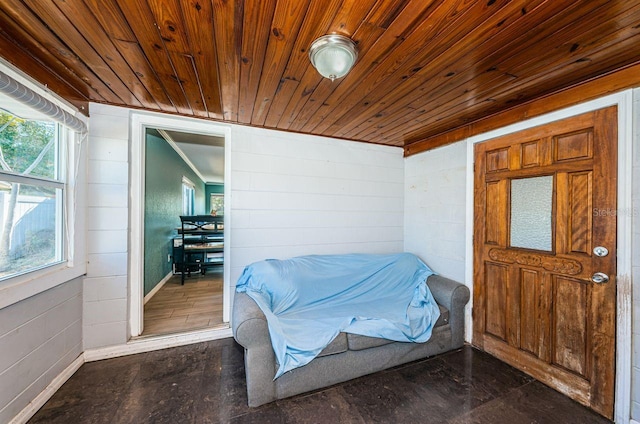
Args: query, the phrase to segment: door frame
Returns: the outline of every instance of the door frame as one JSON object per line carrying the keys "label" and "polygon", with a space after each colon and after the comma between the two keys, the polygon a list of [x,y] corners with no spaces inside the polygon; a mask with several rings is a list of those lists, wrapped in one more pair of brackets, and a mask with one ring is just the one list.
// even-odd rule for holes
{"label": "door frame", "polygon": [[[594,100],[546,114],[466,139],[467,147],[466,202],[465,280],[468,287],[473,292],[473,266],[474,252],[473,245],[474,223],[474,145],[494,138],[610,106],[617,105],[618,109],[618,185],[617,192],[618,198],[617,211],[632,211],[632,154],[633,132],[633,90],[630,89]],[[631,402],[632,322],[631,274],[632,270],[632,213],[617,213],[617,281],[618,287],[616,303],[616,358],[614,422],[629,423]],[[466,342],[471,342],[472,332],[472,312],[473,293],[466,310],[465,323]]]}
{"label": "door frame", "polygon": [[[230,262],[231,204],[231,126],[215,122],[150,112],[132,112],[130,116],[130,175],[129,218],[130,222],[129,249],[129,338],[141,335],[143,330],[144,294],[144,218],[145,154],[145,130],[149,128],[170,130],[221,137],[225,138],[224,203],[224,209],[225,229],[224,233],[223,296],[223,322],[228,323],[230,319],[231,291],[230,276],[231,266]],[[195,340],[199,340],[199,336],[194,333]]]}

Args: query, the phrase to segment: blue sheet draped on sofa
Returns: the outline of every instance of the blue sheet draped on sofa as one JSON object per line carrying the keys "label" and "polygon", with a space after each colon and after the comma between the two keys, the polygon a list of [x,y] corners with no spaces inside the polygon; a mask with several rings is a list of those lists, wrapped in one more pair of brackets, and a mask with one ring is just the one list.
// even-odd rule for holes
{"label": "blue sheet draped on sofa", "polygon": [[266,260],[247,265],[237,283],[237,291],[247,293],[258,305],[266,316],[273,347],[279,366],[275,378],[292,369],[305,365],[318,355],[339,333],[343,332],[407,342],[425,342],[430,338],[432,329],[439,316],[439,309],[425,282],[433,272],[415,255],[406,253],[383,255],[360,254],[303,256],[285,260]]}

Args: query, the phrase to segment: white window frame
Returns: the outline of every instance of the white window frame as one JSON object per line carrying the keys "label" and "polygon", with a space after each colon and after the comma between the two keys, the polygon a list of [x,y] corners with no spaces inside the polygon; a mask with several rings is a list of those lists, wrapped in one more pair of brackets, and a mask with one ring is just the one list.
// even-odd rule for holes
{"label": "white window frame", "polygon": [[65,181],[67,176],[63,174],[67,167],[64,153],[66,150],[65,142],[68,136],[68,130],[58,123],[54,122],[55,126],[55,131],[54,135],[55,139],[54,149],[55,163],[55,169],[53,178],[21,174],[0,169],[0,180],[8,182],[49,188],[61,191],[61,196],[56,196],[55,233],[56,244],[55,247],[55,254],[56,260],[52,262],[16,272],[8,276],[0,277],[0,286],[4,283],[22,275],[57,265],[66,262],[70,252],[67,252],[64,236],[67,224],[64,219],[66,212],[64,204],[64,200],[66,196],[67,188]]}
{"label": "white window frame", "polygon": [[[195,214],[195,184],[188,179],[187,177],[183,176],[182,179],[182,193],[183,199],[182,197],[183,210],[182,208],[183,215],[191,216]],[[186,210],[185,209],[185,187],[190,191],[191,195]]]}
{"label": "white window frame", "polygon": [[[64,245],[63,260],[49,265],[10,277],[0,281],[0,309],[4,308],[86,274],[86,220],[84,212],[86,208],[86,134],[82,135],[60,125],[60,155],[64,173],[60,178],[64,185],[62,200],[63,206],[63,233]],[[61,99],[55,96],[25,75],[1,61],[0,66],[1,71],[66,111],[87,123],[87,118],[79,114],[75,108]],[[25,183],[48,180],[35,177],[26,177],[15,174],[3,174],[3,178],[11,175],[11,179],[17,179]]]}

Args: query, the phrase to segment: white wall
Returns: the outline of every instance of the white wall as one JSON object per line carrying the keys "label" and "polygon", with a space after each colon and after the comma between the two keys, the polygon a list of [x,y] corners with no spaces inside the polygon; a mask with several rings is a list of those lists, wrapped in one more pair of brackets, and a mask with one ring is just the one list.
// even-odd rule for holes
{"label": "white wall", "polygon": [[78,278],[14,304],[0,310],[0,423],[7,423],[33,400],[66,368],[82,353],[82,281]]}
{"label": "white wall", "polygon": [[634,112],[633,151],[632,206],[631,210],[626,213],[631,213],[633,218],[632,229],[632,285],[633,305],[632,309],[633,317],[632,329],[633,347],[632,392],[632,402],[631,406],[633,419],[640,422],[640,89],[634,90]]}
{"label": "white wall", "polygon": [[[77,135],[68,144],[65,157],[69,162],[66,175],[67,189],[65,193],[65,225],[67,229],[65,243],[68,249],[67,261],[13,277],[0,283],[0,423],[8,423],[17,415],[24,419],[31,414],[43,398],[40,394],[52,389],[59,381],[60,374],[75,367],[82,352],[82,276],[86,270],[86,161],[86,139]],[[0,58],[0,72],[8,75],[46,99],[83,119],[79,113],[48,90]]]}
{"label": "white wall", "polygon": [[234,126],[231,165],[231,203],[232,225],[231,239],[232,283],[236,281],[246,264],[267,258],[284,258],[307,254],[326,254],[355,252],[374,253],[399,252],[403,250],[403,149],[245,127]]}
{"label": "white wall", "polygon": [[460,282],[465,282],[465,239],[467,148],[466,141],[456,143],[409,157],[405,161],[405,207],[404,250],[419,255],[436,273]]}
{"label": "white wall", "polygon": [[129,109],[101,105],[91,103],[90,108],[90,127],[88,149],[88,173],[87,244],[88,255],[87,272],[84,281],[83,325],[84,337],[84,349],[95,348],[127,342],[128,315],[127,310],[128,219],[129,149]]}
{"label": "white wall", "polygon": [[[422,257],[436,272],[459,281],[465,281],[465,199],[467,163],[466,142],[461,142],[403,159],[401,149],[232,125],[231,189],[231,242],[232,282],[236,281],[243,267],[248,263],[269,257],[279,258],[311,253],[384,252],[410,251]],[[89,147],[89,193],[88,226],[89,264],[84,286],[84,348],[90,348],[125,343],[127,339],[127,273],[129,109],[92,104]],[[634,341],[632,402],[633,418],[640,420],[640,256],[640,133],[636,125],[634,141],[633,228]],[[640,101],[636,95],[635,117],[640,113]]]}
{"label": "white wall", "polygon": [[[231,185],[230,209],[231,213],[230,239],[231,285],[234,286],[245,265],[266,258],[283,258],[297,255],[357,252],[377,253],[403,251],[403,200],[404,162],[403,149],[233,125],[229,125],[231,133],[230,181],[224,182]],[[89,190],[88,227],[89,263],[84,285],[84,348],[88,349],[127,343],[127,285],[128,183],[129,144],[137,141],[129,139],[130,109],[91,104],[89,148]]]}
{"label": "white wall", "polygon": [[[444,147],[412,156],[405,160],[405,250],[417,253],[438,273],[471,285],[469,273],[465,274],[469,258],[465,254],[465,234],[468,230],[465,221],[465,211],[466,205],[464,192],[468,191],[466,174],[468,169],[467,154],[467,142],[481,141],[533,125],[529,123],[519,123],[514,126],[497,130],[489,134],[481,135]],[[631,400],[631,417],[640,424],[640,89],[635,89],[634,94],[633,164],[632,203],[631,210],[619,210],[620,214],[632,214],[633,220],[632,276],[633,294],[633,317],[632,328],[633,338]],[[553,119],[560,119],[593,109],[593,106],[579,105],[572,112],[560,111],[553,113]],[[621,403],[628,406],[629,390],[621,386],[616,394],[625,397]],[[467,307],[467,339],[470,339],[471,322],[470,311]],[[552,119],[547,117],[534,118],[536,125]],[[627,411],[616,411],[617,416],[628,417]],[[611,100],[601,100],[605,104]],[[467,254],[472,251],[467,247]],[[623,305],[621,310],[628,308]]]}

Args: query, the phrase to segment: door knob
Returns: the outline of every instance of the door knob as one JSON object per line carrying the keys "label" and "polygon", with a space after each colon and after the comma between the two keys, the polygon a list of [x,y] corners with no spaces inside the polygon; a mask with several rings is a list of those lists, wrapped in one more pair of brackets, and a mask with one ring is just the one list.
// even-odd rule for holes
{"label": "door knob", "polygon": [[593,249],[594,254],[599,257],[603,257],[607,256],[609,252],[607,248],[603,246],[598,246]]}
{"label": "door knob", "polygon": [[601,272],[597,272],[592,275],[591,280],[595,283],[600,284],[604,284],[608,282],[610,277],[606,274]]}

